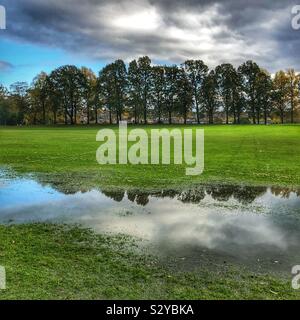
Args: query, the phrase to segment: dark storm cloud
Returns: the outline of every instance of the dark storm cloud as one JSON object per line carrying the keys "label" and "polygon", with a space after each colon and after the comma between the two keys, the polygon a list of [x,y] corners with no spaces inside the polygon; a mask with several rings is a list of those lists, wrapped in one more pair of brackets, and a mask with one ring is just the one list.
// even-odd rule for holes
{"label": "dark storm cloud", "polygon": [[225,61],[238,64],[248,59],[254,59],[265,67],[273,71],[279,68],[295,67],[300,69],[298,58],[300,46],[300,31],[291,30],[291,7],[296,4],[292,1],[253,1],[237,0],[219,1],[205,0],[201,1],[193,0],[180,1],[176,0],[125,0],[121,1],[109,0],[89,0],[85,1],[77,0],[21,0],[5,0],[8,18],[8,29],[5,35],[19,40],[61,48],[69,52],[88,56],[97,59],[111,60],[117,58],[128,60],[143,54],[147,54],[157,61],[181,62],[188,58],[199,58],[204,60],[212,66]]}

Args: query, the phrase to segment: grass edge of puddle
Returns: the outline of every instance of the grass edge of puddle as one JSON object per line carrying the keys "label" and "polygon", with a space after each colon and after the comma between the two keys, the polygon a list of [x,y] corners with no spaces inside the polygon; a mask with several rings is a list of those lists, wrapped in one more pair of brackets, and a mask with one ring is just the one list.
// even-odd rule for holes
{"label": "grass edge of puddle", "polygon": [[6,266],[7,276],[7,290],[0,292],[0,299],[300,299],[299,292],[292,290],[289,279],[249,272],[243,268],[238,270],[229,266],[222,270],[212,272],[206,269],[189,272],[177,272],[161,265],[155,257],[135,250],[134,240],[128,237],[120,236],[96,235],[90,230],[75,226],[48,224],[32,224],[28,225],[0,226],[0,265]]}

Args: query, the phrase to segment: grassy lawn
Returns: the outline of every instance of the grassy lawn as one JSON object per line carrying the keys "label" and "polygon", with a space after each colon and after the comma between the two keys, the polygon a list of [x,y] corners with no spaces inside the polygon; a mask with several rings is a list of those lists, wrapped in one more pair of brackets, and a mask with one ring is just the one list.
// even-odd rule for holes
{"label": "grassy lawn", "polygon": [[0,265],[5,265],[7,274],[7,290],[0,292],[0,299],[300,299],[299,292],[291,289],[290,279],[280,279],[271,275],[255,274],[245,270],[237,270],[229,266],[213,271],[206,269],[185,273],[162,267],[154,257],[136,253],[128,245],[128,239],[121,236],[113,238],[95,235],[87,230],[59,225],[25,225],[23,226],[0,227]]}
{"label": "grassy lawn", "polygon": [[[185,175],[185,165],[180,166],[146,165],[135,165],[100,166],[96,161],[96,151],[99,145],[95,140],[98,127],[20,128],[0,128],[0,165],[8,165],[20,173],[36,173],[48,181],[74,188],[87,188],[96,186],[109,187],[140,188],[151,189],[189,185],[193,183],[224,183],[285,186],[294,187],[300,187],[300,126],[221,126],[205,126],[205,171],[203,175],[194,177]],[[150,127],[144,127],[149,131]],[[117,127],[112,127],[117,131]]]}
{"label": "grassy lawn", "polygon": [[[165,266],[156,258],[135,250],[134,240],[122,236],[114,237],[95,234],[87,230],[72,226],[33,224],[31,225],[0,226],[0,265],[6,266],[7,276],[7,290],[0,292],[0,299],[255,299],[299,299],[299,292],[291,289],[290,278],[273,274],[257,274],[240,267],[226,265],[212,271],[209,267],[191,272],[184,272]],[[0,127],[0,166],[11,168],[19,174],[32,173],[42,180],[50,183],[63,190],[76,191],[93,187],[146,189],[179,188],[198,183],[221,183],[257,185],[284,186],[294,188],[300,188],[300,126],[205,126],[205,171],[203,175],[195,177],[185,176],[185,165],[180,166],[144,165],[135,166],[131,165],[101,166],[96,162],[96,151],[99,145],[96,141],[96,133],[102,127],[30,127],[16,128]],[[140,127],[149,130],[152,127]],[[182,126],[166,127],[173,128]]]}

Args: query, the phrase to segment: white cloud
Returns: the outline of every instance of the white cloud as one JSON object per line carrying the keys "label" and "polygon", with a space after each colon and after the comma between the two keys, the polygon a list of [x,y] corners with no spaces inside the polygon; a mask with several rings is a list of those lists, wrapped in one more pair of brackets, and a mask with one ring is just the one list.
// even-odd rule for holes
{"label": "white cloud", "polygon": [[11,14],[15,24],[11,24],[7,35],[19,39],[59,47],[73,54],[86,56],[98,59],[112,60],[118,58],[128,61],[141,55],[147,54],[156,61],[168,61],[172,63],[179,63],[186,59],[202,59],[212,67],[223,62],[230,62],[237,65],[249,59],[253,59],[272,71],[276,68],[291,67],[297,67],[300,44],[299,34],[291,30],[289,1],[284,2],[265,1],[261,3],[256,2],[252,4],[243,0],[220,1],[206,0],[201,1],[193,0],[182,1],[158,0],[124,0],[120,1],[112,0],[88,0],[83,2],[78,0],[67,1],[55,0],[46,1],[28,0],[10,0]]}

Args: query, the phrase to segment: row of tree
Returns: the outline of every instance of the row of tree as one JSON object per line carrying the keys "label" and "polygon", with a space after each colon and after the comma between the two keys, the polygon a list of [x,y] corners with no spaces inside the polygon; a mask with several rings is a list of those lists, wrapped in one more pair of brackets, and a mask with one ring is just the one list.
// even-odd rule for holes
{"label": "row of tree", "polygon": [[296,111],[298,107],[300,76],[292,69],[277,72],[273,78],[266,70],[260,68],[254,61],[247,61],[236,69],[230,64],[222,64],[211,70],[200,60],[189,60],[180,66],[153,66],[149,57],[142,57],[131,62],[127,65],[121,59],[104,67],[97,76],[89,69],[84,67],[80,69],[70,65],[60,67],[49,74],[43,72],[35,78],[30,86],[24,82],[13,83],[9,90],[0,85],[0,124],[56,124],[62,122],[66,124],[75,124],[79,122],[89,123],[99,123],[99,115],[107,113],[107,121],[111,123],[118,122],[126,117],[131,119],[135,123],[162,122],[167,121],[171,124],[174,119],[179,119],[185,123],[193,118],[196,123],[206,122],[213,124],[217,113],[223,115],[223,121],[227,123],[240,123],[246,120],[254,124],[263,122],[267,124],[271,116],[280,117],[282,124],[289,115],[288,121],[294,123]]}

